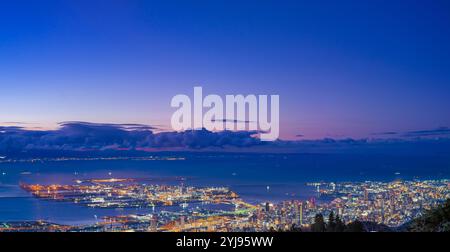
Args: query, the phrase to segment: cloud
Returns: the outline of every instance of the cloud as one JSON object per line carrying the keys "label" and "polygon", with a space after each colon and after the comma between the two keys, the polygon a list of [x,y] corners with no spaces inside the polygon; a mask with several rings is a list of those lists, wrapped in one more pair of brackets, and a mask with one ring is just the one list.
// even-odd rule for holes
{"label": "cloud", "polygon": [[391,137],[404,138],[420,138],[441,137],[449,137],[450,135],[450,128],[448,127],[438,127],[440,128],[430,129],[418,130],[412,131],[400,132],[390,131],[374,133],[371,135],[376,136],[382,136],[386,137],[387,136],[393,138]]}
{"label": "cloud", "polygon": [[0,127],[0,152],[18,152],[30,150],[62,150],[69,151],[92,150],[132,150],[150,148],[170,148],[201,149],[213,147],[223,148],[228,146],[235,147],[246,147],[263,144],[258,138],[252,137],[259,132],[253,131],[233,131],[211,132],[204,129],[200,130],[193,130],[181,132],[162,132],[156,133],[152,131],[157,128],[152,126],[137,124],[120,124],[77,122],[62,122],[59,129],[43,131],[26,129],[16,126]]}
{"label": "cloud", "polygon": [[240,123],[254,123],[254,121],[245,120],[229,119],[211,119],[211,122],[222,122],[227,123],[225,122]]}
{"label": "cloud", "polygon": [[247,147],[261,144],[260,140],[251,136],[258,133],[255,131],[237,131],[239,132],[229,131],[213,132],[204,129],[200,130],[192,130],[180,132],[163,132],[149,136],[147,144],[151,147],[183,147],[197,149],[201,148],[233,146],[234,147]]}
{"label": "cloud", "polygon": [[389,136],[396,135],[399,133],[397,132],[391,131],[387,131],[385,132],[374,133],[371,135],[384,136]]}
{"label": "cloud", "polygon": [[306,153],[349,154],[360,154],[367,155],[371,154],[378,155],[394,155],[411,156],[430,155],[434,156],[438,155],[442,155],[450,158],[450,138],[440,138],[436,139],[432,138],[424,138],[402,139],[398,138],[362,139],[353,139],[351,138],[343,139],[323,138],[325,139],[309,140],[287,141],[277,141],[272,143],[270,147],[275,152],[298,153]]}
{"label": "cloud", "polygon": [[140,124],[133,124],[129,123],[125,124],[103,123],[95,123],[79,121],[68,121],[59,123],[61,127],[62,126],[83,126],[95,128],[104,127],[109,127],[116,128],[124,130],[151,130],[160,129],[157,127],[148,125]]}
{"label": "cloud", "polygon": [[428,130],[424,130],[410,131],[405,133],[404,136],[407,137],[441,137],[450,136],[450,128],[448,127],[439,127],[439,128]]}
{"label": "cloud", "polygon": [[263,142],[255,136],[260,132],[254,131],[228,131],[212,132],[205,129],[179,132],[155,132],[156,127],[147,125],[135,124],[122,124],[75,122],[62,122],[57,130],[34,130],[17,126],[0,126],[0,155],[12,156],[21,153],[30,153],[35,152],[44,153],[51,152],[57,155],[63,155],[74,152],[91,154],[101,151],[145,151],[176,150],[189,151],[193,150],[210,151],[229,151],[295,153],[310,153],[371,154],[446,155],[450,155],[450,138],[440,137],[417,137],[418,136],[436,136],[449,135],[449,129],[444,127],[432,130],[422,130],[407,133],[416,137],[400,137],[402,133],[392,134],[395,138],[342,139],[328,138],[313,140],[307,140]]}
{"label": "cloud", "polygon": [[1,122],[1,124],[12,125],[26,125],[30,123],[25,122],[21,122],[17,121],[11,122],[11,121],[9,122]]}
{"label": "cloud", "polygon": [[0,126],[0,131],[4,133],[9,132],[15,132],[20,131],[24,128],[23,127],[17,126]]}

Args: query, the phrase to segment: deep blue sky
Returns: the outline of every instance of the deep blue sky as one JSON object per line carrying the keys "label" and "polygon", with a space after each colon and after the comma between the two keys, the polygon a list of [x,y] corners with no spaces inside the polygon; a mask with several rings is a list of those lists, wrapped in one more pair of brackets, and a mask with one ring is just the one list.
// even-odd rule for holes
{"label": "deep blue sky", "polygon": [[85,0],[35,1],[0,1],[0,124],[27,123],[27,127],[54,127],[57,122],[74,120],[95,122],[140,123],[169,126],[171,113],[170,99],[178,93],[192,94],[194,85],[202,85],[205,93],[228,94],[279,94],[281,102],[281,136],[290,140],[300,133],[307,138],[337,137],[366,137],[383,131],[405,131],[429,129],[450,125],[450,1],[248,1],[148,1],[118,0],[91,1]]}

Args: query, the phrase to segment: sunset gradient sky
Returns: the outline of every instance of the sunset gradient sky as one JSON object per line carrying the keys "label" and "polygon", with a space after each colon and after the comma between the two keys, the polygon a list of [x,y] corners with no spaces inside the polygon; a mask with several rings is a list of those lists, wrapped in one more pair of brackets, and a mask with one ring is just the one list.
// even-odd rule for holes
{"label": "sunset gradient sky", "polygon": [[299,139],[296,135],[303,135],[305,139],[350,137],[363,138],[385,132],[414,131],[450,126],[450,1],[244,1],[215,1],[59,0],[37,1],[0,1],[0,125],[16,125],[35,129],[56,127],[58,122],[79,121],[113,123],[142,123],[169,129],[171,116],[174,110],[169,106],[172,96],[182,93],[193,96],[193,86],[202,86],[205,94],[280,94],[281,121],[280,134],[283,139]]}

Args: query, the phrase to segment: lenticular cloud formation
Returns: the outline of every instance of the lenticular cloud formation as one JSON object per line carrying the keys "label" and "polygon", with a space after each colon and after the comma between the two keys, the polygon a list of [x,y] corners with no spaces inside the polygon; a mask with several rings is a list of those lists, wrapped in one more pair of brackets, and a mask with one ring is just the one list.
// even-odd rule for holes
{"label": "lenticular cloud formation", "polygon": [[147,125],[133,124],[99,124],[83,122],[64,122],[59,129],[45,131],[27,130],[20,127],[0,127],[0,151],[7,152],[42,149],[47,150],[101,150],[114,149],[119,150],[128,149],[151,148],[190,148],[188,149],[215,147],[247,147],[261,144],[260,140],[253,136],[258,132],[250,131],[243,131],[235,132],[229,131],[215,132],[211,132],[204,129],[200,130],[193,130],[181,132],[167,132],[153,133],[156,128]]}

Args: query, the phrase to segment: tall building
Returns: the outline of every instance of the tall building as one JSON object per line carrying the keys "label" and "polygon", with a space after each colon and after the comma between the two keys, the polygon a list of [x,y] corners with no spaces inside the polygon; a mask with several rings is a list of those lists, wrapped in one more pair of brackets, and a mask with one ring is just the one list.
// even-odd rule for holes
{"label": "tall building", "polygon": [[368,192],[367,188],[364,188],[364,201],[367,202],[368,202],[369,199]]}
{"label": "tall building", "polygon": [[337,210],[337,214],[342,218],[343,218],[343,206],[340,205]]}
{"label": "tall building", "polygon": [[265,211],[268,212],[270,211],[270,203],[268,202],[266,202],[265,207]]}
{"label": "tall building", "polygon": [[157,230],[157,222],[158,224],[157,216],[155,215],[153,215],[150,220],[150,224],[149,229],[150,232],[156,232]]}
{"label": "tall building", "polygon": [[298,225],[301,226],[303,225],[303,202],[300,202],[297,207],[297,217]]}

